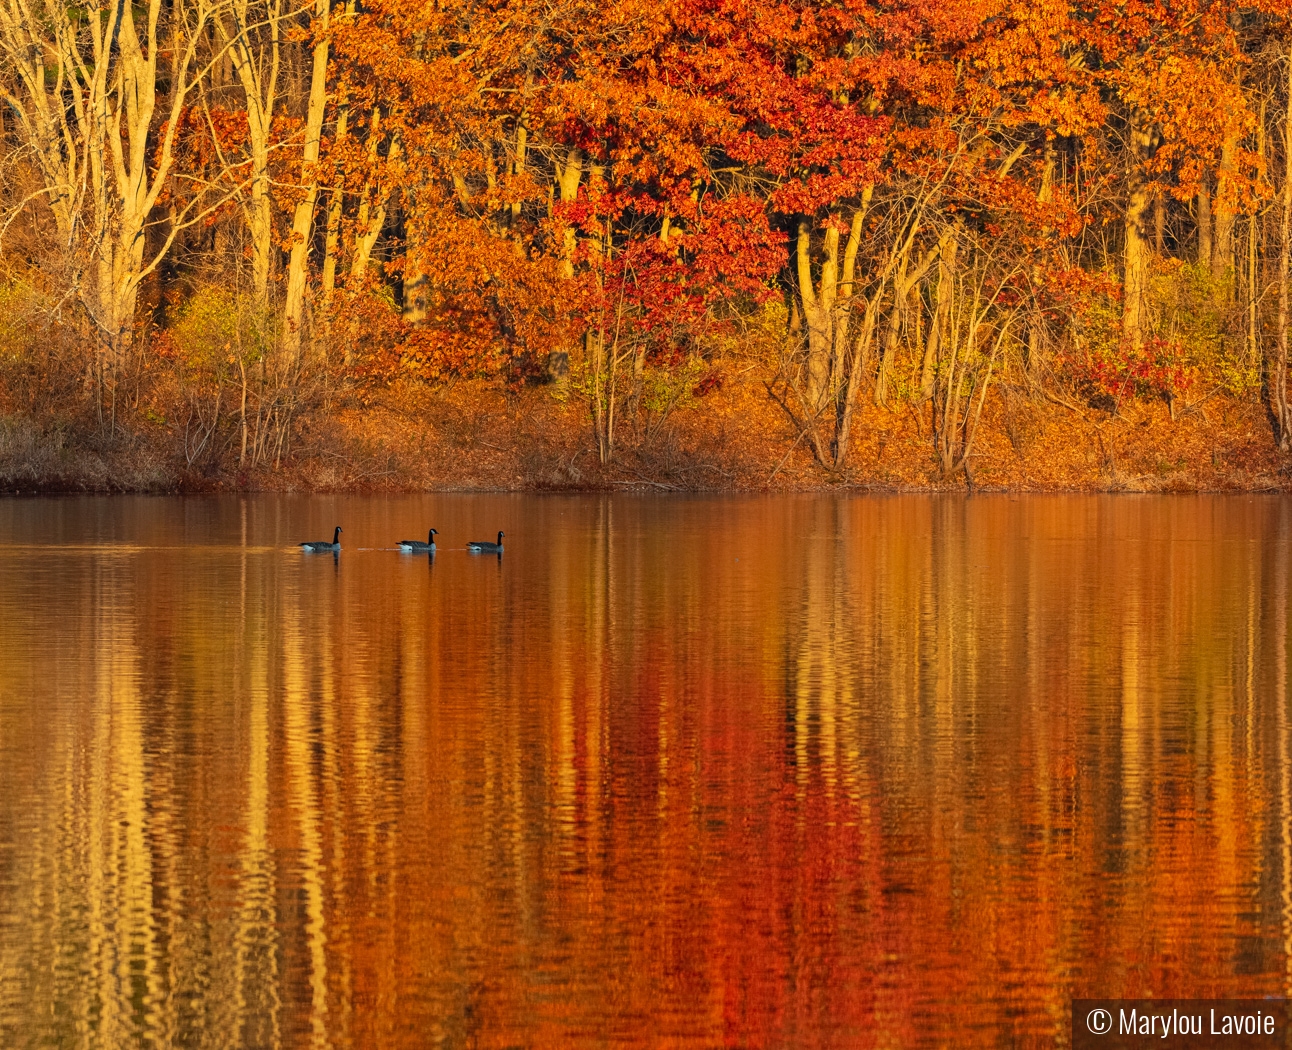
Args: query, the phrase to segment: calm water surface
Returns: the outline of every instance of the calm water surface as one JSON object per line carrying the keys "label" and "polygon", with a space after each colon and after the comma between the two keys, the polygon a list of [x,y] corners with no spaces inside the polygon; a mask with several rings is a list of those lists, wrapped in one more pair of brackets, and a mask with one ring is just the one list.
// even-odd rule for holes
{"label": "calm water surface", "polygon": [[[1273,498],[864,498],[687,499],[487,497],[7,500],[0,502],[0,1045],[81,1047],[1064,1046],[1072,995],[1257,996],[1286,993],[1292,968],[1292,776],[1288,679],[1291,501]],[[443,545],[435,561],[377,549],[433,525]],[[303,556],[290,542],[327,536],[344,525],[342,554]],[[505,558],[468,556],[461,544],[507,530]]]}

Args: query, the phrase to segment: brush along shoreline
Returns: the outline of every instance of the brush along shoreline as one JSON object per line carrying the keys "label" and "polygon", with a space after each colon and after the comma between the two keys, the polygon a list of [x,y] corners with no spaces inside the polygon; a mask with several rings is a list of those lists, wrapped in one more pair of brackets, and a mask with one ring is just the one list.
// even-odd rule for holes
{"label": "brush along shoreline", "polygon": [[1265,407],[1258,398],[1212,399],[1196,409],[1173,413],[1166,403],[1130,401],[1113,411],[1058,406],[1045,400],[1008,394],[988,400],[966,468],[944,473],[934,449],[935,423],[927,406],[867,407],[857,413],[847,470],[831,471],[821,465],[781,410],[755,384],[733,384],[661,419],[622,429],[607,461],[600,457],[584,405],[532,391],[509,392],[484,384],[461,384],[448,394],[411,405],[396,397],[304,418],[277,458],[252,464],[241,457],[236,420],[195,454],[191,423],[159,419],[132,419],[107,432],[93,421],[0,413],[0,493],[118,492],[185,493],[233,491],[334,492],[776,492],[1283,492],[1292,490],[1292,456],[1279,452]]}

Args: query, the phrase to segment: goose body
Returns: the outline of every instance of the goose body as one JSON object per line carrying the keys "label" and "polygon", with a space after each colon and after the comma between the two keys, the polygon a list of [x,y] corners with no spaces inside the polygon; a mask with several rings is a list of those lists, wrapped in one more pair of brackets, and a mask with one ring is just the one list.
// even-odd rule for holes
{"label": "goose body", "polygon": [[339,538],[342,528],[338,525],[334,531],[333,539],[331,542],[323,541],[318,541],[302,542],[300,545],[304,552],[335,552],[341,549]]}
{"label": "goose body", "polygon": [[497,542],[479,541],[472,541],[467,544],[468,551],[476,553],[490,553],[503,554],[503,542],[504,532],[500,530],[497,535]]}
{"label": "goose body", "polygon": [[430,528],[426,542],[414,540],[402,540],[397,544],[403,552],[435,554],[436,550],[435,537],[438,529]]}

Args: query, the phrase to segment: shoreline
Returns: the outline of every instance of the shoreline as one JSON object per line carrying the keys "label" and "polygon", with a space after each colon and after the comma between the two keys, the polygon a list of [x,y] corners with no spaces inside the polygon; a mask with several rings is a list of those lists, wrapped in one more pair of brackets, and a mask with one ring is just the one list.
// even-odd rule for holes
{"label": "shoreline", "polygon": [[1292,494],[1292,484],[1241,487],[1236,485],[1204,487],[1134,485],[1022,487],[947,485],[900,485],[857,482],[768,488],[714,487],[685,488],[656,486],[646,482],[562,487],[447,486],[430,488],[397,485],[337,487],[271,486],[239,486],[217,483],[202,485],[178,484],[172,487],[81,487],[53,482],[20,487],[0,486],[0,498],[30,498],[92,496],[147,496],[170,497],[292,495],[397,496],[430,495],[533,495],[578,496],[625,494],[689,497],[723,496],[864,495],[885,496],[912,495],[1017,496],[1104,495],[1220,495],[1275,496]]}
{"label": "shoreline", "polygon": [[910,402],[883,409],[868,403],[858,414],[848,469],[832,476],[819,466],[759,383],[733,383],[652,425],[627,426],[609,464],[599,463],[584,406],[540,388],[511,393],[484,382],[458,384],[450,391],[412,401],[409,389],[391,391],[387,399],[347,405],[301,421],[294,447],[281,463],[239,467],[232,437],[205,457],[184,459],[175,423],[138,422],[107,437],[74,419],[52,420],[14,413],[0,416],[0,495],[295,493],[581,493],[646,492],[719,495],[788,493],[978,493],[1037,494],[1185,493],[1277,494],[1292,491],[1292,456],[1279,452],[1261,400],[1213,398],[1175,414],[1162,402],[1127,402],[1113,414],[1004,393],[988,402],[966,471],[943,475],[934,453],[930,416]]}

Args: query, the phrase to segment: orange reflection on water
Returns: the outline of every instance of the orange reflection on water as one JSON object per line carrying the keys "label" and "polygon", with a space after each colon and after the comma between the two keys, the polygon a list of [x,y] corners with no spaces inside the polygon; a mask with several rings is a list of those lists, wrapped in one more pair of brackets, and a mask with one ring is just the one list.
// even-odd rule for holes
{"label": "orange reflection on water", "polygon": [[[1290,502],[1271,498],[699,499],[445,497],[398,500],[11,500],[0,512],[0,1044],[211,1046],[1063,1046],[1072,995],[1253,996],[1285,994],[1292,955],[1292,798],[1287,675]],[[447,538],[507,529],[503,561],[445,548],[434,562],[367,548],[421,532],[431,520]],[[353,541],[339,558],[300,555],[286,545],[340,519]]]}

